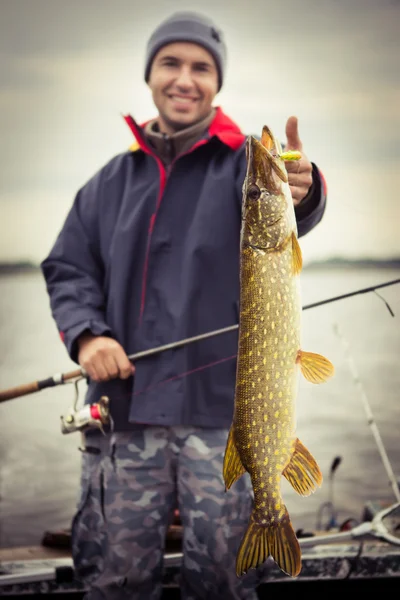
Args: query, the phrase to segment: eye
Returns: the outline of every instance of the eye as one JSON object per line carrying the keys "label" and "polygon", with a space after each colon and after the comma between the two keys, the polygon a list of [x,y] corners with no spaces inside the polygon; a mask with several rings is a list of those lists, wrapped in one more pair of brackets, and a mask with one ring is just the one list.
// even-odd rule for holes
{"label": "eye", "polygon": [[261,192],[259,188],[256,184],[251,184],[248,189],[247,192],[247,196],[250,200],[255,201],[260,197],[261,193]]}
{"label": "eye", "polygon": [[197,64],[193,67],[195,71],[205,72],[209,71],[209,65],[205,64]]}

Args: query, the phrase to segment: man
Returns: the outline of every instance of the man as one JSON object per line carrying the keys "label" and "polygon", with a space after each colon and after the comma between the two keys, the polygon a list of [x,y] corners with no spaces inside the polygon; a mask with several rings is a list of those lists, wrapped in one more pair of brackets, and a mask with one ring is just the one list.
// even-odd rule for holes
{"label": "man", "polygon": [[[81,497],[72,527],[73,555],[77,572],[90,587],[87,599],[124,598],[152,600],[160,597],[165,536],[174,509],[178,506],[183,527],[182,599],[257,599],[256,588],[261,571],[254,571],[239,580],[235,574],[236,553],[250,513],[252,500],[249,480],[244,477],[226,494],[222,479],[222,461],[233,410],[237,334],[231,333],[150,356],[132,365],[127,355],[238,323],[239,253],[242,189],[246,166],[244,133],[213,102],[224,81],[226,51],[222,33],[208,18],[192,13],[179,13],[162,23],[151,36],[147,49],[145,75],[159,116],[140,127],[130,116],[125,118],[136,139],[131,150],[112,159],[78,193],[53,249],[41,265],[51,301],[52,313],[70,356],[86,370],[90,379],[86,401],[91,404],[105,394],[111,400],[112,428],[104,437],[98,431],[86,433],[86,450],[83,455]],[[324,184],[318,169],[304,154],[300,163],[287,165],[300,236],[305,234],[321,220],[325,207]],[[302,149],[295,117],[287,122],[287,149]]]}

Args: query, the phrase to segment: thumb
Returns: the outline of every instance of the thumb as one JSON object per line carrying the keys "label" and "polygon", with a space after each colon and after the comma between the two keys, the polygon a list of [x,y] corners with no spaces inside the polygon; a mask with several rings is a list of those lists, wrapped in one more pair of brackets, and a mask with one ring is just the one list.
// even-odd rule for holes
{"label": "thumb", "polygon": [[286,125],[286,133],[287,141],[286,150],[302,150],[302,143],[299,136],[298,131],[298,120],[296,116],[292,116],[288,118]]}

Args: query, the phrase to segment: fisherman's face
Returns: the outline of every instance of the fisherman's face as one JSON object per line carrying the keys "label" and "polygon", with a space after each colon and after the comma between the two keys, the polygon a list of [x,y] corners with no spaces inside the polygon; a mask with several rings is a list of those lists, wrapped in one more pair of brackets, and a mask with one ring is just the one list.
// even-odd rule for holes
{"label": "fisherman's face", "polygon": [[161,131],[169,134],[179,131],[200,121],[210,113],[213,100],[218,90],[218,74],[216,64],[211,54],[201,46],[193,43],[181,42],[175,42],[162,47],[155,57],[152,64],[149,81],[149,86],[152,92],[153,100],[159,112],[159,123]]}

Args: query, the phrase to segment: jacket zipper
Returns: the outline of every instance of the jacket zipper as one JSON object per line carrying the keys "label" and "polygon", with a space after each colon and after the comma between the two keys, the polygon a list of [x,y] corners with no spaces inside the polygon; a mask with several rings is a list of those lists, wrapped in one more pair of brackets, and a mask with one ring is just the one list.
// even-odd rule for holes
{"label": "jacket zipper", "polygon": [[[143,144],[150,156],[153,156],[156,161],[159,168],[160,176],[160,189],[156,204],[155,212],[151,215],[149,224],[148,235],[142,283],[140,312],[139,317],[139,325],[143,317],[146,297],[147,277],[149,262],[151,239],[154,228],[157,215],[162,199],[168,179],[174,165],[178,159],[192,152],[198,147],[207,143],[208,139],[204,139],[197,142],[187,151],[177,156],[169,163],[168,167],[165,167],[160,158],[148,149],[147,145]],[[172,143],[170,139],[167,140],[168,136],[165,134],[165,139],[168,143],[170,153],[172,153]]]}

